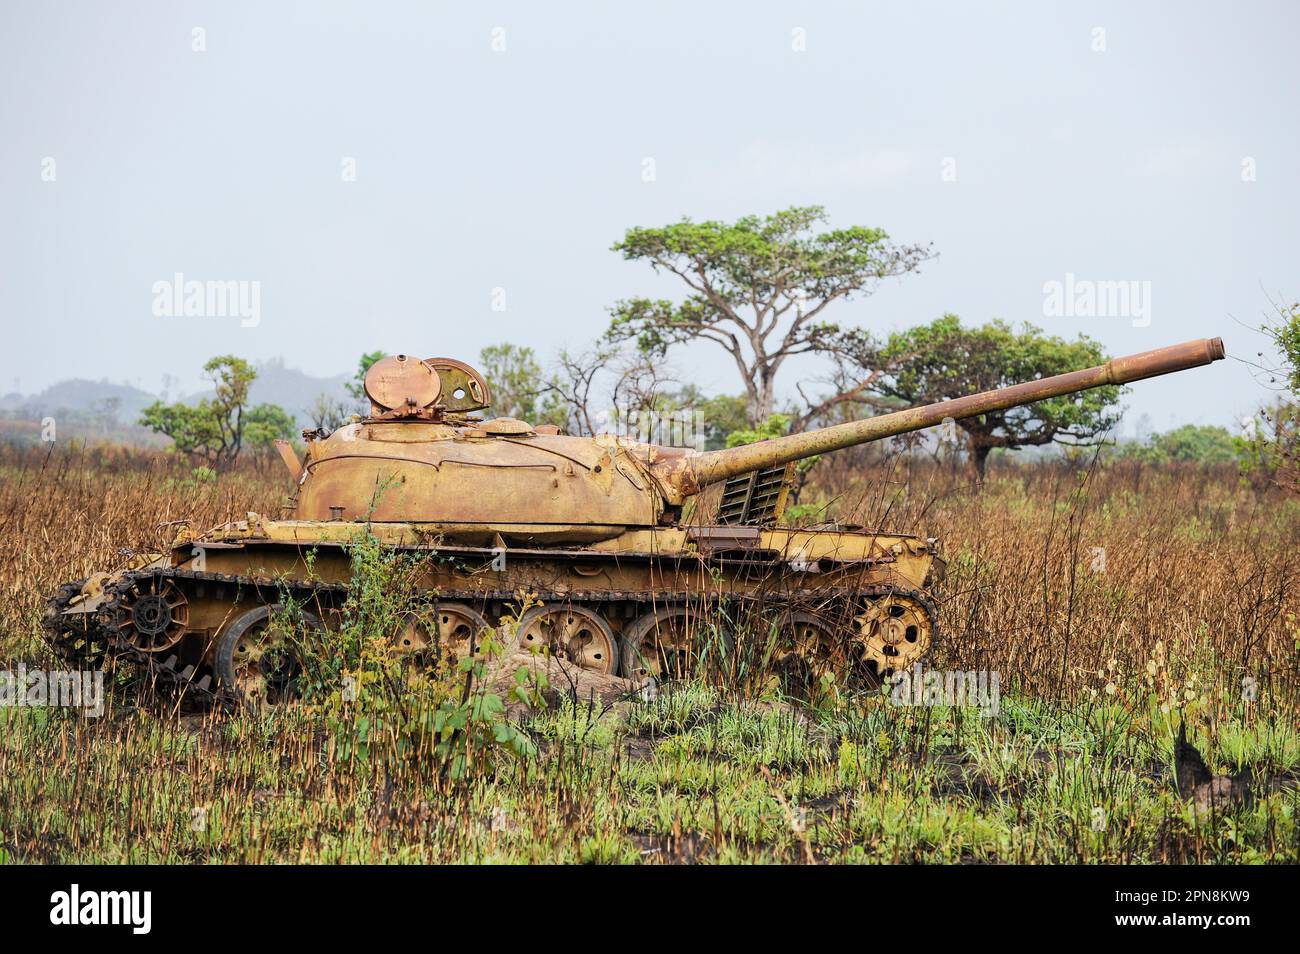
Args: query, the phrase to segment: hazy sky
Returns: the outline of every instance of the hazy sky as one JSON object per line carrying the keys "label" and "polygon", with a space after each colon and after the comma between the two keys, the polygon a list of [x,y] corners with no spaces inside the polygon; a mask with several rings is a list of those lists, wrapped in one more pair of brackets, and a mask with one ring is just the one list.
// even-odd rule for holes
{"label": "hazy sky", "polygon": [[[1199,336],[1223,335],[1230,354],[1253,356],[1262,340],[1233,320],[1257,324],[1269,293],[1298,296],[1300,8],[1296,3],[937,4],[701,3],[569,4],[0,2],[0,390],[34,391],[64,377],[106,377],[158,391],[164,372],[198,388],[201,362],[219,352],[286,362],[321,375],[349,370],[364,349],[475,357],[484,345],[510,339],[541,351],[588,346],[607,324],[606,308],[619,297],[677,289],[607,250],[627,227],[825,204],[834,224],[882,226],[901,242],[933,242],[940,257],[923,271],[835,310],[832,318],[885,331],[956,312],[969,322],[1029,320],[1058,334],[1090,333],[1117,355]],[[1239,362],[1137,385],[1126,404],[1162,430],[1174,422],[1230,423],[1266,396]],[[180,272],[188,279],[260,282],[260,320],[155,316],[153,285]],[[1046,317],[1043,285],[1072,273],[1079,280],[1150,282],[1150,324],[1133,317]],[[714,390],[739,391],[733,366],[710,344],[673,354],[680,376]],[[786,392],[815,366],[787,370]],[[506,310],[493,310],[493,289],[504,289]]]}

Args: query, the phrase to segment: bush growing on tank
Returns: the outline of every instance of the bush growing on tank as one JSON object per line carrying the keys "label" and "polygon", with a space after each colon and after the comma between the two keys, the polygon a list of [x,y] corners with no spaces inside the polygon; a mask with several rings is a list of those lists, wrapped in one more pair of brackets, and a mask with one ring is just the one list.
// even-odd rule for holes
{"label": "bush growing on tank", "polygon": [[534,753],[532,740],[506,717],[509,702],[540,703],[546,677],[521,666],[504,698],[489,678],[505,654],[517,615],[497,630],[478,633],[473,654],[456,660],[443,648],[419,658],[394,652],[394,635],[411,618],[427,618],[431,628],[430,607],[421,597],[417,582],[428,560],[444,559],[437,555],[411,554],[385,546],[367,531],[347,547],[352,570],[347,599],[341,608],[338,628],[325,643],[312,637],[298,608],[290,606],[284,614],[295,633],[295,651],[302,664],[300,687],[304,703],[319,707],[325,717],[333,757],[368,767],[388,759],[428,759],[438,775],[456,782],[493,771],[499,757],[526,758]]}

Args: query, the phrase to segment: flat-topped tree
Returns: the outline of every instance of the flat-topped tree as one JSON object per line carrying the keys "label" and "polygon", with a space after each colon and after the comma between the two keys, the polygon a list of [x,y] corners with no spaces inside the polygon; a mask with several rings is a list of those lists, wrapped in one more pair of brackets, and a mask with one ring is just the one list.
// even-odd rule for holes
{"label": "flat-topped tree", "polygon": [[766,420],[774,410],[776,373],[790,356],[811,352],[836,353],[841,344],[842,329],[821,316],[831,302],[870,295],[883,279],[915,272],[932,254],[929,246],[895,244],[882,229],[857,226],[817,232],[827,218],[822,207],[812,206],[787,209],[765,217],[747,216],[732,223],[683,221],[662,228],[631,228],[613,248],[626,259],[648,262],[656,272],[669,272],[682,280],[690,291],[682,301],[637,297],[619,301],[611,310],[610,339],[635,340],[643,351],[662,355],[673,345],[698,340],[712,341],[729,353],[744,383],[751,426]]}

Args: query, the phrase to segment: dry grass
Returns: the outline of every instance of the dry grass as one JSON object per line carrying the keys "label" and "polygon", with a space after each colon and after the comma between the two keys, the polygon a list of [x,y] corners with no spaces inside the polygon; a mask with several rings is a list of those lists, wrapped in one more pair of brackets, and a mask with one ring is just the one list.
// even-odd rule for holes
{"label": "dry grass", "polygon": [[33,641],[44,602],[59,583],[128,565],[134,555],[163,549],[175,534],[174,521],[187,520],[198,530],[241,517],[248,509],[275,515],[286,493],[282,466],[248,465],[236,473],[212,479],[168,454],[124,448],[55,448],[40,452],[0,445],[0,583],[4,597],[0,615],[0,659],[37,651]]}
{"label": "dry grass", "polygon": [[[1253,496],[1231,474],[1110,468],[1095,473],[1052,465],[998,468],[980,493],[942,467],[879,461],[865,474],[826,461],[803,497],[834,499],[840,516],[941,537],[951,567],[943,588],[944,642],[934,664],[941,668],[992,669],[1003,675],[1001,711],[992,719],[958,707],[901,708],[876,695],[808,712],[767,696],[740,698],[724,690],[691,685],[615,713],[578,705],[518,717],[535,750],[524,758],[500,757],[458,782],[439,772],[423,735],[367,712],[328,704],[272,719],[218,718],[180,720],[126,708],[98,721],[57,710],[0,709],[0,856],[27,861],[835,861],[1208,862],[1295,861],[1300,855],[1294,783],[1300,765],[1296,699],[1300,604],[1300,508],[1294,500]],[[158,525],[186,517],[201,529],[253,509],[274,514],[285,489],[275,466],[252,467],[205,482],[161,454],[57,449],[47,455],[0,451],[0,661],[46,662],[35,632],[44,598],[59,582],[118,565],[167,538]],[[1256,803],[1210,818],[1195,817],[1173,791],[1169,771],[1172,732],[1184,715],[1208,761],[1219,771],[1251,766],[1259,783]]]}
{"label": "dry grass", "polygon": [[944,641],[939,663],[953,667],[998,669],[1034,696],[1073,699],[1096,684],[1090,678],[1115,658],[1121,666],[1144,668],[1160,643],[1168,653],[1185,660],[1203,659],[1222,684],[1237,686],[1248,675],[1280,694],[1293,694],[1300,675],[1300,498],[1258,495],[1243,487],[1233,469],[1187,466],[1158,470],[1127,462],[1100,468],[1052,463],[1003,467],[979,490],[961,472],[896,463],[879,465],[865,480],[831,467],[811,489],[834,501],[843,516],[869,526],[884,525],[940,538],[950,567],[943,591]]}

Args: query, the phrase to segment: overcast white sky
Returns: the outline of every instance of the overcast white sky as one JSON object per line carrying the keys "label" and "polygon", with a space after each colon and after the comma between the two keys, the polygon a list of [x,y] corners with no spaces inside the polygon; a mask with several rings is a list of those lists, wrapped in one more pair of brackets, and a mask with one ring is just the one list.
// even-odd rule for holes
{"label": "overcast white sky", "polygon": [[[0,2],[0,390],[35,391],[63,377],[112,378],[157,391],[166,372],[197,388],[202,361],[221,351],[287,363],[321,375],[348,371],[364,349],[475,357],[484,345],[509,339],[549,352],[589,345],[607,323],[606,308],[618,297],[676,289],[607,250],[627,227],[773,211],[792,204],[823,203],[835,223],[885,227],[898,241],[934,242],[939,260],[831,317],[884,331],[955,312],[968,322],[1028,320],[1064,335],[1088,332],[1117,355],[1199,336],[1223,335],[1231,354],[1253,355],[1261,340],[1231,319],[1257,323],[1269,293],[1299,296],[1300,191],[1297,187],[1300,6],[1294,3],[703,3],[569,4]],[[1174,422],[1230,423],[1266,396],[1240,363],[1136,385],[1126,404],[1162,430]],[[188,278],[261,282],[261,321],[154,317],[152,286],[179,271]],[[1152,319],[1044,317],[1043,284],[1070,273],[1081,279],[1150,281]],[[739,390],[730,362],[704,344],[675,354],[673,365],[711,391]],[[342,181],[344,157],[356,159],[356,181]],[[492,289],[505,288],[506,311],[492,310]],[[943,181],[944,159],[956,160],[957,181]],[[645,158],[655,160],[655,182],[642,181]],[[504,28],[505,52],[493,51],[495,27]],[[207,51],[194,52],[194,28],[202,28]],[[1257,179],[1242,181],[1247,156]]]}

